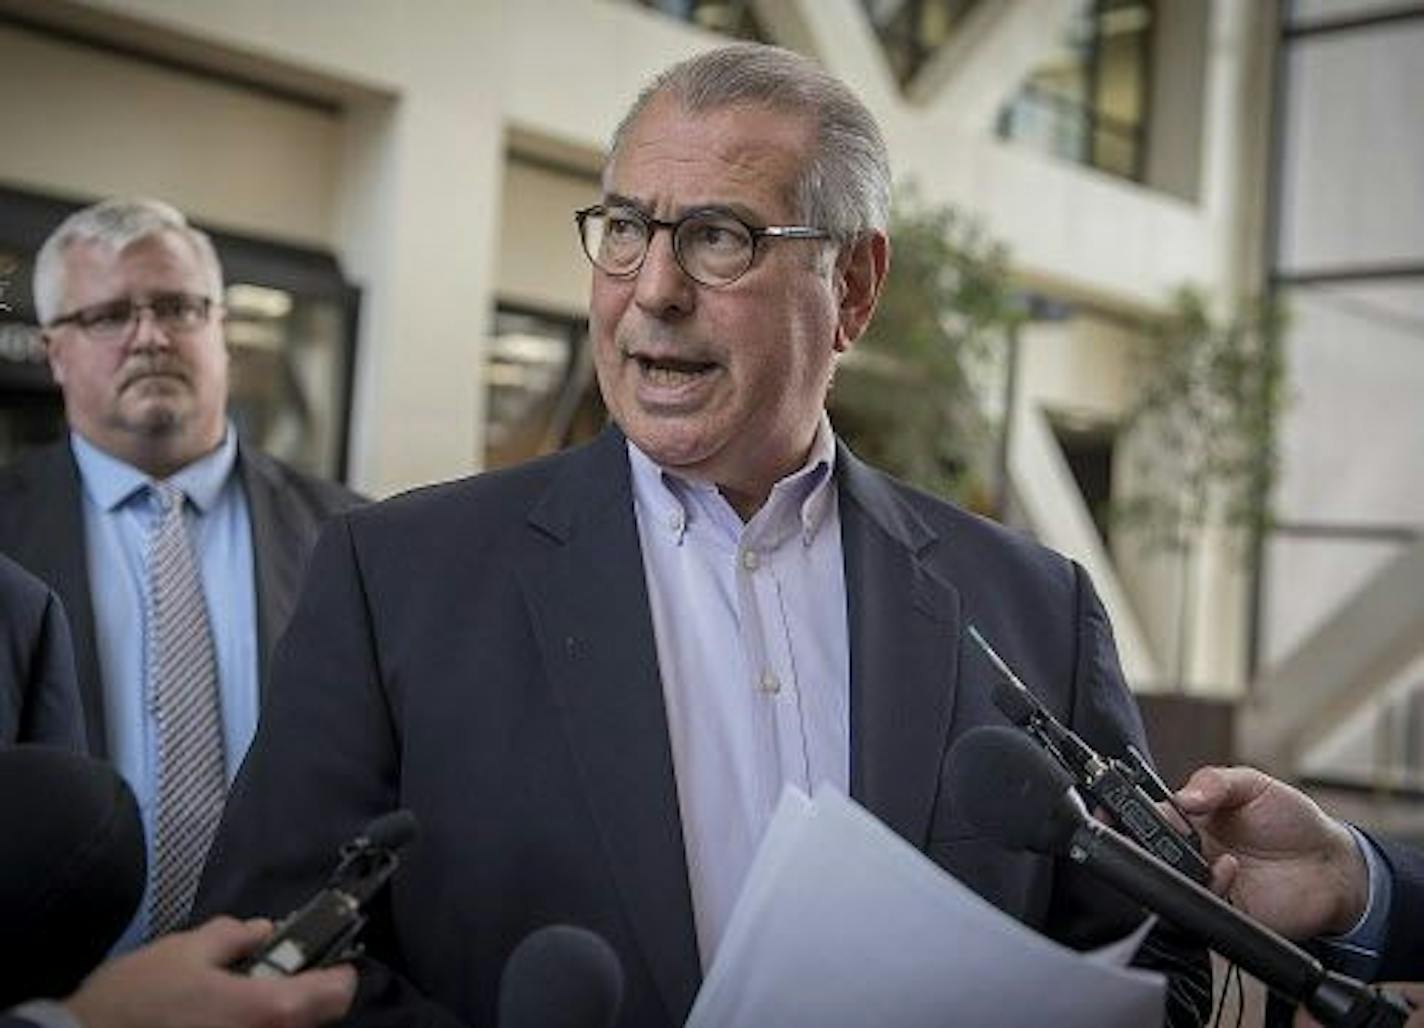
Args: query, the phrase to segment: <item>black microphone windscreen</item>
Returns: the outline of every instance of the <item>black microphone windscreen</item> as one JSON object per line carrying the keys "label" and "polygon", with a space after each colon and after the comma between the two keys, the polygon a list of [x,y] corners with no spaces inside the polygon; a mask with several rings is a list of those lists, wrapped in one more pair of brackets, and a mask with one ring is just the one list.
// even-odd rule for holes
{"label": "black microphone windscreen", "polygon": [[1047,853],[1057,851],[1078,824],[1080,806],[1073,791],[1073,778],[1048,753],[1019,730],[1001,726],[980,726],[970,729],[954,745],[947,760],[946,787],[972,827],[1006,847]]}
{"label": "black microphone windscreen", "polygon": [[100,962],[129,923],[144,893],[147,865],[143,830],[133,793],[112,767],[88,757],[55,748],[25,745],[0,749],[0,923],[5,929],[0,935],[0,1010],[32,997],[67,995]]}
{"label": "black microphone windscreen", "polygon": [[614,1023],[621,1003],[623,988],[623,971],[617,955],[599,935],[585,929],[568,925],[552,925],[534,931],[514,949],[501,975],[498,1028],[608,1028]]}
{"label": "black microphone windscreen", "polygon": [[409,843],[417,834],[418,823],[414,814],[409,809],[398,809],[374,819],[361,834],[372,844],[377,847],[390,850],[397,850]]}

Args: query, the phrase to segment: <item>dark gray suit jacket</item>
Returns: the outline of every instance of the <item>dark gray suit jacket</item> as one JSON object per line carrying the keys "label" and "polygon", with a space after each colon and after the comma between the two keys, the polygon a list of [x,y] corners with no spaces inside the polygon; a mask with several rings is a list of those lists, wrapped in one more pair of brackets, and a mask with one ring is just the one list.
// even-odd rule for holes
{"label": "dark gray suit jacket", "polygon": [[[0,549],[57,591],[71,620],[78,679],[91,754],[107,757],[107,733],[87,563],[79,472],[67,439],[32,452],[0,471]],[[323,522],[331,515],[357,505],[362,499],[344,487],[307,476],[255,450],[240,446],[237,466],[248,504],[253,543],[258,620],[259,682],[265,684],[272,648],[290,617],[308,557]]]}
{"label": "dark gray suit jacket", "polygon": [[1384,855],[1392,878],[1392,898],[1389,922],[1376,976],[1381,981],[1424,981],[1424,851],[1372,836],[1372,840]]}
{"label": "dark gray suit jacket", "polygon": [[[701,981],[671,751],[623,436],[612,428],[589,446],[517,468],[418,491],[334,520],[321,537],[296,615],[274,658],[273,679],[257,738],[233,790],[194,913],[283,914],[308,898],[330,872],[338,846],[377,814],[408,806],[421,822],[420,836],[373,918],[353,1022],[362,1025],[494,1023],[500,971],[515,944],[542,924],[585,925],[610,941],[627,975],[620,1026],[680,1026]],[[1109,754],[1143,741],[1139,717],[1123,683],[1106,618],[1082,570],[1055,553],[882,476],[840,448],[837,463],[851,653],[851,778],[853,795],[891,828],[1008,912],[1069,943],[1100,942],[1125,927],[1132,913],[1050,858],[1005,851],[974,835],[941,785],[941,767],[953,739],[973,725],[1001,720],[990,699],[993,673],[962,633],[972,619],[1062,719]],[[1201,983],[1204,953],[1171,952]]]}
{"label": "dark gray suit jacket", "polygon": [[80,751],[84,750],[84,722],[76,683],[70,631],[61,602],[50,588],[0,553],[0,744],[39,743]]}

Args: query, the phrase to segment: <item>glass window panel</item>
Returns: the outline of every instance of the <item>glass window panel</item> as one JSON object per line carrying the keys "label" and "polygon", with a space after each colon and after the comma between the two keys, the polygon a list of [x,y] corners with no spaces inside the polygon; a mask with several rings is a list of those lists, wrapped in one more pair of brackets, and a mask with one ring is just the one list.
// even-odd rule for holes
{"label": "glass window panel", "polygon": [[1266,547],[1261,639],[1263,667],[1267,668],[1291,654],[1349,598],[1402,552],[1406,543],[1367,539],[1302,537],[1274,532]]}
{"label": "glass window panel", "polygon": [[1056,100],[1053,96],[1025,89],[1012,104],[1004,109],[1000,118],[1000,135],[1029,145],[1040,152],[1074,162],[1084,161],[1087,145],[1087,113],[1079,107]]}
{"label": "glass window panel", "polygon": [[1424,789],[1424,660],[1417,661],[1392,683],[1384,684],[1380,701],[1356,713],[1302,760],[1301,770],[1308,776],[1335,783],[1351,783],[1363,786]]}
{"label": "glass window panel", "polygon": [[1126,32],[1104,36],[1101,44],[1097,85],[1099,115],[1119,122],[1125,127],[1137,127],[1143,118],[1143,99],[1145,91],[1145,36],[1140,32]]}
{"label": "glass window panel", "polygon": [[345,335],[345,310],[333,299],[300,296],[280,289],[239,282],[229,284],[225,293],[228,312],[226,336],[231,354],[229,411],[243,439],[298,467],[328,478],[336,478],[343,463],[345,439],[344,393],[351,374]]}
{"label": "glass window panel", "polygon": [[1293,0],[1290,7],[1291,15],[1290,26],[1298,28],[1348,18],[1367,17],[1372,15],[1393,13],[1402,10],[1417,10],[1424,14],[1424,3],[1411,3],[1406,0]]}
{"label": "glass window panel", "polygon": [[486,352],[485,380],[487,389],[485,466],[492,468],[508,466],[592,437],[601,429],[607,417],[597,390],[587,339],[587,322],[580,319],[505,306],[496,310],[494,330]]}
{"label": "glass window panel", "polygon": [[1363,30],[1302,38],[1290,46],[1282,164],[1281,223],[1281,264],[1286,271],[1395,260],[1424,261],[1424,133],[1400,129],[1417,123],[1424,90],[1424,23],[1423,19]]}
{"label": "glass window panel", "polygon": [[1286,361],[1289,398],[1280,429],[1281,473],[1276,499],[1276,514],[1285,520],[1393,524],[1424,524],[1424,475],[1420,475],[1420,454],[1424,452],[1424,417],[1419,416],[1424,387],[1424,280],[1324,286],[1286,290],[1282,298],[1288,314]]}
{"label": "glass window panel", "polygon": [[1101,126],[1095,134],[1092,165],[1098,169],[1127,178],[1135,178],[1138,172],[1138,146],[1136,138]]}
{"label": "glass window panel", "polygon": [[966,12],[981,0],[862,0],[862,6],[876,33],[897,80],[903,85],[909,83],[935,52],[951,39]]}
{"label": "glass window panel", "polygon": [[1017,95],[1000,111],[999,134],[1053,155],[1091,165],[1113,174],[1138,180],[1143,174],[1142,154],[1153,10],[1151,2],[1080,2],[1057,51],[1034,71]]}

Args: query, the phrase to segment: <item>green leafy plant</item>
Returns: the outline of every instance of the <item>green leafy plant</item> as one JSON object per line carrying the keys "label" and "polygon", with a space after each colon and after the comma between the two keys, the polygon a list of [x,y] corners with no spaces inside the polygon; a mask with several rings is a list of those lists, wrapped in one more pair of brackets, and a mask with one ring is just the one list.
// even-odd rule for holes
{"label": "green leafy plant", "polygon": [[1133,463],[1133,483],[1115,505],[1114,518],[1147,549],[1189,551],[1208,523],[1255,532],[1270,520],[1269,501],[1279,465],[1274,428],[1283,407],[1285,374],[1279,341],[1284,319],[1278,307],[1259,300],[1244,301],[1225,319],[1213,317],[1201,292],[1185,287],[1176,294],[1169,317],[1147,328],[1141,359],[1139,396],[1127,420],[1139,456]]}
{"label": "green leafy plant", "polygon": [[830,406],[837,429],[861,457],[920,487],[981,510],[988,509],[996,428],[983,413],[973,382],[1002,358],[1009,333],[1020,316],[1009,278],[1007,250],[986,236],[978,224],[952,207],[925,205],[912,189],[898,195],[891,222],[892,264],[877,312],[868,331],[840,366]]}

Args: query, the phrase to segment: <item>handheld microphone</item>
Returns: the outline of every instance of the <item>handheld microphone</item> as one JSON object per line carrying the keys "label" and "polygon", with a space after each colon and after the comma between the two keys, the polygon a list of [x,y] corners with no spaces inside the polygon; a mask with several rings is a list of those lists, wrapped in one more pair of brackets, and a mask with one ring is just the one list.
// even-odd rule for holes
{"label": "handheld microphone", "polygon": [[368,920],[363,909],[400,865],[398,852],[417,832],[417,818],[408,810],[400,809],[373,820],[362,833],[341,848],[339,864],[324,888],[313,898],[280,922],[259,950],[233,965],[233,971],[256,978],[282,977],[352,959],[361,952],[354,939]]}
{"label": "handheld microphone", "polygon": [[[1095,804],[1108,811],[1131,838],[1170,866],[1200,884],[1210,882],[1210,867],[1199,851],[1194,831],[1185,839],[1159,811],[1153,799],[1173,803],[1170,792],[1136,748],[1129,747],[1130,766],[1115,759],[1105,759],[1051,714],[989,645],[972,624],[966,630],[1003,676],[993,695],[993,702],[1010,720],[1030,734],[1073,775],[1077,783]],[[1152,788],[1152,795],[1143,788],[1144,781]]]}
{"label": "handheld microphone", "polygon": [[599,935],[586,929],[568,925],[552,925],[538,929],[521,941],[509,958],[500,978],[498,1028],[611,1028],[621,1005],[625,977],[618,956]]}
{"label": "handheld microphone", "polygon": [[[1069,857],[1135,901],[1175,923],[1248,972],[1286,1000],[1300,1004],[1326,1028],[1402,1028],[1410,1011],[1397,997],[1375,991],[1354,979],[1328,971],[1311,955],[1235,910],[1211,893],[1089,816],[1069,774],[1020,733],[1004,727],[980,726],[964,734],[950,754],[947,778],[971,825],[1006,846]],[[983,789],[985,780],[999,784],[995,790]]]}

